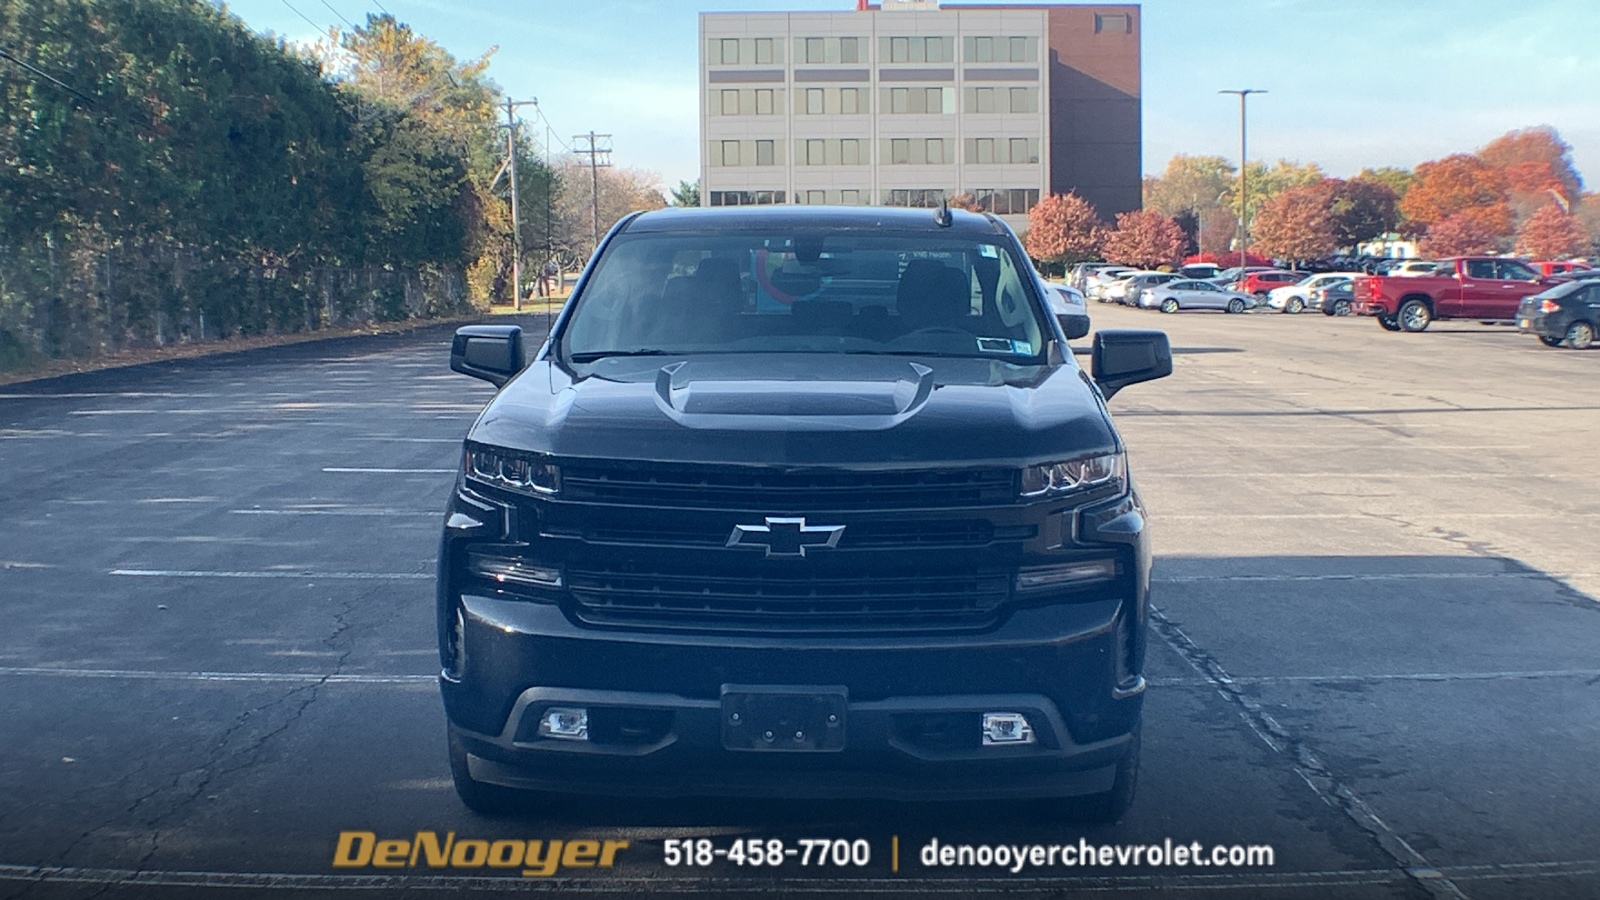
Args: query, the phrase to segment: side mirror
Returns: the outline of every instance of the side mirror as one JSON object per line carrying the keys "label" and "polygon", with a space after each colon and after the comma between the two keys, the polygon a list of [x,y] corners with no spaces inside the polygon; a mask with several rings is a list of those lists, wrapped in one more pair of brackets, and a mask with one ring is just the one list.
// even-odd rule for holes
{"label": "side mirror", "polygon": [[1067,339],[1077,339],[1085,336],[1089,333],[1091,326],[1090,319],[1087,315],[1073,314],[1061,314],[1056,316]]}
{"label": "side mirror", "polygon": [[451,345],[450,368],[454,371],[482,379],[500,387],[524,368],[524,360],[521,328],[517,326],[472,325],[458,329]]}
{"label": "side mirror", "polygon": [[1167,335],[1162,331],[1120,329],[1097,331],[1092,347],[1091,376],[1107,400],[1123,387],[1168,376],[1173,372],[1171,350]]}

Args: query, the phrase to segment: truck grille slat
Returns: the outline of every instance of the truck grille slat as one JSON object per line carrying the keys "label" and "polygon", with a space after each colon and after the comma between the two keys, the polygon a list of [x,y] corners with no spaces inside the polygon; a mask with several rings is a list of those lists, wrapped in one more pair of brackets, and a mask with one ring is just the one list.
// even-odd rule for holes
{"label": "truck grille slat", "polygon": [[953,507],[1016,502],[1016,472],[1010,469],[903,472],[773,471],[753,472],[681,469],[619,469],[565,466],[562,473],[563,499],[603,503],[652,505],[687,508],[791,510],[899,507]]}

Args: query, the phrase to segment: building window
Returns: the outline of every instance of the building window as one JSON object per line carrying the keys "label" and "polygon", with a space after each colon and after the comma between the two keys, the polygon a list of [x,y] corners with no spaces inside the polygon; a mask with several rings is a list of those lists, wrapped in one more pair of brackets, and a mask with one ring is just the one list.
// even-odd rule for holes
{"label": "building window", "polygon": [[786,194],[783,190],[764,190],[762,191],[712,191],[709,198],[711,206],[770,205],[784,203]]}
{"label": "building window", "polygon": [[909,89],[903,88],[892,88],[890,91],[890,112],[896,114],[906,113],[909,112],[909,97],[910,93]]}
{"label": "building window", "polygon": [[804,38],[805,62],[813,64],[820,64],[826,62],[825,42],[823,38],[818,37]]}
{"label": "building window", "polygon": [[968,108],[970,112],[984,114],[996,112],[996,89],[992,87],[967,88],[969,93],[968,98]]}
{"label": "building window", "polygon": [[759,166],[770,166],[775,164],[774,155],[774,140],[757,140],[755,143],[756,157],[755,164]]}
{"label": "building window", "polygon": [[826,192],[822,190],[807,190],[805,193],[805,203],[811,205],[822,205],[826,203]]}
{"label": "building window", "polygon": [[740,142],[736,140],[725,140],[720,142],[722,153],[722,164],[725,166],[740,166]]}
{"label": "building window", "polygon": [[824,110],[824,90],[819,88],[808,88],[806,91],[806,114],[817,115],[823,114]]}
{"label": "building window", "polygon": [[1132,25],[1131,16],[1125,14],[1095,14],[1095,29],[1096,33],[1132,34]]}
{"label": "building window", "polygon": [[724,38],[719,41],[720,47],[719,63],[727,65],[738,64],[740,60],[739,47],[739,40],[734,38]]}
{"label": "building window", "polygon": [[939,206],[943,199],[943,191],[939,189],[893,189],[884,192],[884,204],[890,206],[922,208],[934,208]]}
{"label": "building window", "polygon": [[972,161],[978,164],[992,164],[996,162],[995,155],[995,140],[991,138],[979,138],[974,141],[975,157]]}
{"label": "building window", "polygon": [[1022,87],[1009,88],[1009,108],[1011,113],[1030,113],[1037,112],[1037,107],[1033,99],[1033,89]]}
{"label": "building window", "polygon": [[943,92],[941,88],[927,88],[924,92],[924,111],[931,113],[941,112],[942,108],[942,100]]}
{"label": "building window", "polygon": [[1012,62],[1023,62],[1029,60],[1029,39],[1025,37],[1011,37],[1008,39],[1009,49],[1008,59]]}
{"label": "building window", "polygon": [[840,140],[840,147],[841,165],[859,165],[864,163],[861,152],[861,143],[859,139],[848,138]]}
{"label": "building window", "polygon": [[942,164],[946,163],[944,151],[944,140],[935,138],[927,140],[925,150],[927,164]]}
{"label": "building window", "polygon": [[1004,189],[982,188],[973,191],[976,202],[981,210],[997,214],[1025,214],[1039,201],[1040,193],[1039,189]]}
{"label": "building window", "polygon": [[1013,164],[1021,162],[1038,162],[1029,156],[1028,148],[1029,141],[1025,138],[1011,138],[1009,141],[1010,149],[1008,161]]}
{"label": "building window", "polygon": [[773,53],[773,40],[770,38],[759,38],[755,40],[755,60],[756,64],[771,64],[774,62]]}
{"label": "building window", "polygon": [[739,115],[739,90],[721,90],[721,115]]}
{"label": "building window", "polygon": [[840,39],[840,62],[847,64],[856,64],[860,63],[859,39],[855,37],[844,37]]}
{"label": "building window", "polygon": [[806,164],[814,166],[826,165],[825,149],[825,141],[821,139],[809,139],[805,141],[806,159]]}
{"label": "building window", "polygon": [[910,139],[897,138],[890,141],[891,151],[889,163],[894,164],[909,164],[911,160],[910,153]]}
{"label": "building window", "polygon": [[772,89],[757,89],[755,92],[755,101],[756,113],[759,115],[771,115],[774,111],[774,93]]}
{"label": "building window", "polygon": [[861,113],[860,102],[860,91],[856,88],[843,88],[840,93],[841,107],[841,113],[849,115]]}
{"label": "building window", "polygon": [[945,62],[944,49],[944,39],[939,37],[928,37],[923,39],[924,53],[924,62]]}
{"label": "building window", "polygon": [[889,61],[893,63],[910,62],[910,39],[905,37],[894,37],[888,39],[889,47]]}
{"label": "building window", "polygon": [[858,189],[844,189],[840,191],[840,202],[844,205],[861,205],[860,192]]}
{"label": "building window", "polygon": [[973,39],[973,60],[979,62],[994,62],[993,47],[994,41],[992,37],[982,36]]}

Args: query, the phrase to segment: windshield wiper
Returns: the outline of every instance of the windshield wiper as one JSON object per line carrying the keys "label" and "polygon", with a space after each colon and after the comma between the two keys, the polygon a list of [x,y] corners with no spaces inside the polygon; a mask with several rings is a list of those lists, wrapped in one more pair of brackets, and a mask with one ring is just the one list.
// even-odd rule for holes
{"label": "windshield wiper", "polygon": [[620,349],[593,351],[570,354],[570,360],[575,363],[584,363],[593,362],[604,358],[622,356],[654,356],[667,355],[668,351],[659,349],[641,348],[643,349],[625,350]]}

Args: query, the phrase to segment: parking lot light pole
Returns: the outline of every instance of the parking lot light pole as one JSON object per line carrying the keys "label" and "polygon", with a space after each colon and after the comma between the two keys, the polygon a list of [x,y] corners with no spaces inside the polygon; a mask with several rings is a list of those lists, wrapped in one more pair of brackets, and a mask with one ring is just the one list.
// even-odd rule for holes
{"label": "parking lot light pole", "polygon": [[1262,89],[1240,89],[1236,90],[1220,90],[1219,93],[1238,95],[1240,107],[1240,198],[1238,228],[1241,271],[1244,267],[1246,250],[1248,245],[1247,204],[1247,155],[1246,132],[1246,99],[1248,95],[1269,92]]}

